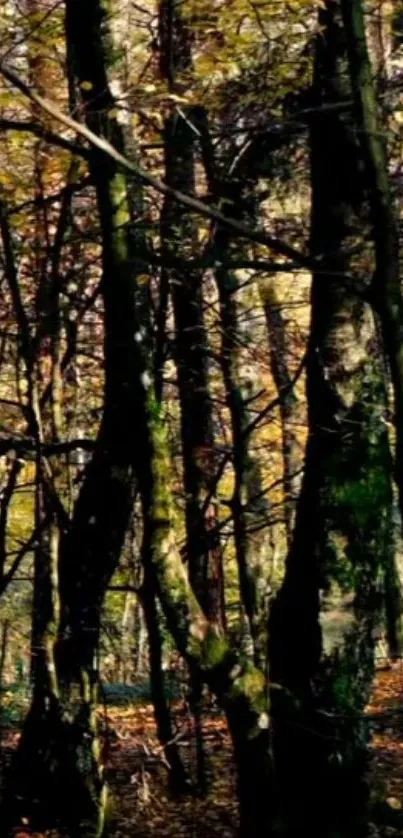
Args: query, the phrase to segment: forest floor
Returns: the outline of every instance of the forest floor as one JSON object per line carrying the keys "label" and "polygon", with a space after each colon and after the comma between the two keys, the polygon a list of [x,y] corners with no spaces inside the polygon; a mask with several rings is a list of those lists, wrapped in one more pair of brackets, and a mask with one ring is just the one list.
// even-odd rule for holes
{"label": "forest floor", "polygon": [[[113,708],[107,711],[109,724],[114,734],[107,746],[107,757],[109,780],[113,795],[112,817],[114,824],[112,831],[113,838],[190,838],[235,838],[237,831],[237,810],[235,792],[235,775],[228,735],[222,717],[214,715],[206,719],[204,725],[204,735],[208,788],[205,798],[194,795],[172,799],[167,792],[167,772],[163,762],[161,750],[155,737],[155,728],[152,707],[147,706],[124,709]],[[190,718],[185,716],[178,738],[179,749],[192,777],[195,770],[195,758]]]}
{"label": "forest floor", "polygon": [[379,822],[378,827],[374,825],[371,835],[395,838],[403,835],[403,660],[400,660],[391,667],[379,668],[376,674],[371,701],[367,708],[367,712],[371,720],[372,735],[371,744],[371,784],[376,798],[384,800],[383,804],[378,805]]}
{"label": "forest floor", "polygon": [[[111,826],[111,838],[222,838],[237,838],[237,811],[235,791],[235,776],[228,734],[221,716],[214,713],[205,721],[205,738],[209,787],[205,798],[194,796],[172,799],[167,792],[167,774],[161,751],[155,735],[154,719],[151,704],[129,705],[102,709],[102,726],[106,729],[105,750],[108,778],[112,793]],[[369,835],[373,838],[403,838],[403,660],[390,668],[378,669],[371,701],[368,708],[373,733],[371,745],[371,783],[377,797],[385,801],[376,807],[374,823],[370,825]],[[178,743],[187,766],[194,770],[195,758],[190,718],[184,713],[179,729]],[[9,736],[3,737],[3,746],[8,750],[16,744],[16,734],[10,731]],[[19,838],[27,838],[30,834],[25,826],[17,833]]]}
{"label": "forest floor", "polygon": [[[218,716],[211,717],[205,721],[205,739],[210,787],[205,798],[189,797],[173,800],[166,793],[166,772],[161,759],[161,752],[155,737],[152,707],[146,705],[127,709],[112,708],[107,710],[109,729],[115,733],[108,745],[109,780],[114,793],[115,825],[112,834],[114,838],[195,838],[237,838],[237,810],[235,794],[235,776],[230,742],[223,720]],[[370,838],[403,838],[403,660],[391,667],[378,669],[368,710],[373,733],[371,744],[371,783],[375,794],[385,802],[376,808],[376,822],[370,825]],[[192,765],[191,736],[184,725],[180,735],[179,742],[187,763]]]}

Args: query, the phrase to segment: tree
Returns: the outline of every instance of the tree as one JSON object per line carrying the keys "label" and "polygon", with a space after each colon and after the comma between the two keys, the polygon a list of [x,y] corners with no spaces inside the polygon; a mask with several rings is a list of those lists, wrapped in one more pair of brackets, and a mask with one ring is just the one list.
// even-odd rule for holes
{"label": "tree", "polygon": [[[366,250],[354,258],[350,254],[363,225],[368,225],[367,198],[359,147],[349,114],[345,37],[337,5],[329,2],[319,15],[320,33],[316,36],[313,99],[310,133],[312,190],[311,251],[322,267],[313,273],[311,323],[307,365],[307,389],[309,428],[303,483],[298,507],[294,540],[288,559],[285,578],[271,617],[271,673],[288,691],[289,699],[274,694],[274,749],[288,833],[294,835],[297,817],[315,835],[358,835],[363,828],[365,750],[368,735],[363,715],[373,677],[374,659],[374,631],[381,607],[379,579],[393,560],[391,462],[387,430],[384,421],[386,384],[374,316],[365,297],[369,282]],[[327,611],[339,613],[339,630],[332,635]]]}

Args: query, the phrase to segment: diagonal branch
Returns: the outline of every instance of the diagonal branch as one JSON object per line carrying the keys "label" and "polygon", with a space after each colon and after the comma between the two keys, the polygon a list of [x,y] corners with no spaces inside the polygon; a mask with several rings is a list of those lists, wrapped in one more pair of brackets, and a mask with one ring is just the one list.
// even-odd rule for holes
{"label": "diagonal branch", "polygon": [[183,205],[203,216],[217,222],[235,235],[265,246],[275,252],[295,261],[300,265],[310,270],[314,270],[318,265],[312,258],[263,230],[253,229],[233,218],[227,216],[216,207],[209,207],[199,199],[173,188],[129,160],[104,138],[97,135],[87,127],[62,112],[54,103],[34,92],[13,70],[0,63],[0,72],[10,83],[24,94],[29,100],[34,102],[54,119],[75,131],[87,139],[91,145],[114,160],[117,164],[129,171],[142,181],[164,195],[169,196]]}
{"label": "diagonal branch", "polygon": [[47,142],[51,143],[71,152],[73,154],[87,159],[91,156],[91,151],[84,147],[79,145],[60,135],[32,121],[23,121],[4,119],[0,119],[0,132],[13,130],[19,132],[26,132],[43,139]]}

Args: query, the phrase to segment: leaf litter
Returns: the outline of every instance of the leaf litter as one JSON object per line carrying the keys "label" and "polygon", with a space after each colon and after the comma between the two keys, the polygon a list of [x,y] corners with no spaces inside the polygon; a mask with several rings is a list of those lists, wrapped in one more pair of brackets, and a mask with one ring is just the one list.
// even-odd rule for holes
{"label": "leaf litter", "polygon": [[[173,799],[167,789],[167,768],[162,750],[156,736],[152,704],[102,708],[100,714],[107,778],[110,788],[110,838],[227,838],[236,838],[238,826],[235,771],[230,742],[224,719],[216,712],[204,719],[204,726],[208,779],[208,789],[205,796],[188,795]],[[372,789],[374,817],[369,825],[368,838],[403,838],[403,660],[377,671],[371,698],[367,710],[372,732],[370,747],[370,781]],[[175,737],[184,761],[191,773],[194,768],[193,738],[188,718],[181,720]],[[21,824],[13,838],[59,838],[54,830],[44,833],[30,832],[28,824]],[[9,754],[15,747],[19,735],[11,731],[3,733],[2,748]]]}

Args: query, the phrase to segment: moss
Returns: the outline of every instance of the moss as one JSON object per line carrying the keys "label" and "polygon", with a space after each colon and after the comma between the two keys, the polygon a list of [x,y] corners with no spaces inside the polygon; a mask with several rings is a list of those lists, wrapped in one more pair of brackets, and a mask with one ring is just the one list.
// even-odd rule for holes
{"label": "moss", "polygon": [[208,670],[212,670],[222,664],[228,654],[228,646],[227,641],[216,632],[213,627],[209,626],[203,641],[201,664],[203,668],[207,668]]}
{"label": "moss", "polygon": [[262,713],[267,713],[268,707],[268,696],[265,677],[263,673],[249,662],[247,662],[244,669],[240,673],[233,681],[231,692],[231,696],[233,700],[240,699],[246,704],[253,716],[256,716],[256,730],[259,730],[259,718]]}
{"label": "moss", "polygon": [[354,522],[360,530],[371,524],[374,514],[378,515],[384,505],[390,504],[390,480],[384,463],[371,466],[371,464],[361,473],[354,477],[346,479],[341,484],[334,486],[332,491],[334,503],[338,506],[341,514],[346,513],[354,518]]}

